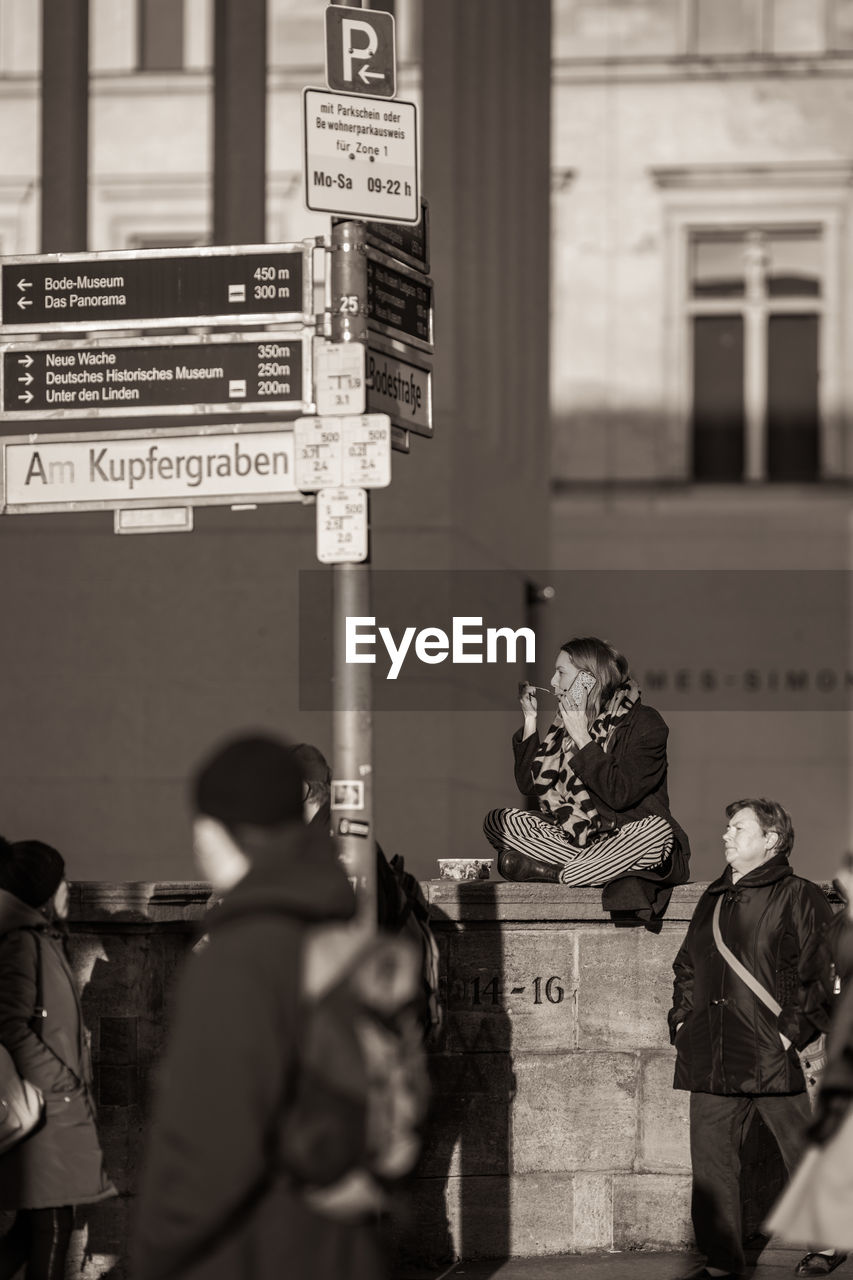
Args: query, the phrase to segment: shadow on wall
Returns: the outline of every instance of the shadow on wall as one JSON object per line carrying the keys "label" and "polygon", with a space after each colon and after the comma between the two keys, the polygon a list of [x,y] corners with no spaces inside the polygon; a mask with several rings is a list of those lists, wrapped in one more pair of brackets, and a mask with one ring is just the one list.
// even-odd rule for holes
{"label": "shadow on wall", "polygon": [[82,997],[83,1017],[91,1039],[99,1132],[107,1168],[120,1193],[118,1199],[78,1209],[71,1257],[83,1280],[106,1277],[112,1280],[128,1280],[127,1250],[132,1230],[132,1207],[143,1154],[153,1077],[167,1039],[169,1001],[177,971],[196,932],[191,924],[154,925],[140,913],[128,911],[114,913],[106,923],[72,929],[71,950],[76,975],[85,981]]}
{"label": "shadow on wall", "polygon": [[[501,986],[504,972],[502,933],[492,925],[497,919],[494,885],[480,884],[478,924],[465,927],[431,904],[430,917],[441,955],[441,998],[444,1015],[441,1031],[430,1046],[430,1068],[433,1096],[423,1155],[392,1229],[397,1274],[405,1274],[463,1259],[494,1259],[495,1271],[511,1253],[511,1110],[515,1087],[512,1065],[512,1024],[504,1006]],[[484,1280],[492,1271],[478,1269]]]}

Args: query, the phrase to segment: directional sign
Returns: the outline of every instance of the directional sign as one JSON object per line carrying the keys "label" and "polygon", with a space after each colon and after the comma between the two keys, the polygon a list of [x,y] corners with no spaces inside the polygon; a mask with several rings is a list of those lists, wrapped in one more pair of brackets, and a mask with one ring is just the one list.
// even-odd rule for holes
{"label": "directional sign", "polygon": [[[367,244],[419,271],[429,272],[429,226],[428,203],[423,197],[421,203],[421,217],[414,226],[370,221],[366,223],[365,233]],[[333,223],[341,220],[332,218]]]}
{"label": "directional sign", "polygon": [[310,210],[392,222],[417,223],[420,217],[417,152],[417,129],[416,108],[413,103],[355,96],[306,87],[304,91],[305,201]]}
{"label": "directional sign", "polygon": [[84,339],[35,345],[9,344],[0,347],[0,417],[54,418],[189,413],[301,410],[305,399],[311,400],[311,339],[305,329],[294,336],[287,332],[101,340]]}
{"label": "directional sign", "polygon": [[277,426],[268,428],[255,424],[248,427],[227,426],[88,433],[36,435],[0,438],[2,469],[0,512],[17,514],[47,511],[94,510],[160,506],[182,502],[194,505],[228,505],[235,502],[280,502],[298,499],[294,473],[293,432]]}
{"label": "directional sign", "polygon": [[368,350],[367,367],[367,406],[370,411],[388,414],[393,424],[425,436],[431,436],[433,431],[432,402],[432,372],[430,368],[372,345]]}
{"label": "directional sign", "polygon": [[393,338],[398,338],[428,351],[432,351],[433,335],[433,288],[431,280],[399,264],[393,264],[383,255],[369,249],[367,257],[368,322],[371,327]]}
{"label": "directional sign", "polygon": [[233,247],[84,254],[55,254],[5,259],[0,266],[0,325],[10,333],[54,328],[91,330],[133,326],[160,327],[217,322],[256,321],[303,322],[309,320],[312,302],[311,248],[310,242],[270,246]]}
{"label": "directional sign", "polygon": [[382,10],[359,9],[355,14],[351,8],[330,4],[325,11],[326,35],[326,78],[329,89],[358,94],[366,94],[393,99],[396,90],[395,25],[393,15]]}
{"label": "directional sign", "polygon": [[320,490],[317,495],[316,514],[316,554],[321,563],[340,563],[361,562],[367,559],[368,550],[367,492],[362,488],[337,487]]}

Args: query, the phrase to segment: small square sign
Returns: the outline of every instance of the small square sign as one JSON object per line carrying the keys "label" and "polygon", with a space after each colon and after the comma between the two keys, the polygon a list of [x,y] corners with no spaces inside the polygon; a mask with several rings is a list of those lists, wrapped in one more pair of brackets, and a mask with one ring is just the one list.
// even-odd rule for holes
{"label": "small square sign", "polygon": [[393,15],[383,11],[328,4],[325,11],[326,37],[326,78],[329,89],[392,99],[396,91],[395,21]]}
{"label": "small square sign", "polygon": [[365,489],[346,487],[320,489],[317,495],[316,514],[317,559],[326,564],[362,562],[367,559],[368,547],[367,493]]}

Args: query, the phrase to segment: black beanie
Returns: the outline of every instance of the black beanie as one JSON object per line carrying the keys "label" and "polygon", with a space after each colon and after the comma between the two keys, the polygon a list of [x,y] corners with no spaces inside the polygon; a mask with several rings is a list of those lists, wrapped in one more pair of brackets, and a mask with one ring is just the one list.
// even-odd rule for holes
{"label": "black beanie", "polygon": [[331,784],[332,774],[328,762],[318,748],[310,744],[303,744],[296,745],[292,750],[294,758],[303,775],[304,779],[307,783],[317,782],[327,785]]}
{"label": "black beanie", "polygon": [[236,738],[214,752],[197,771],[192,789],[196,812],[210,816],[227,825],[245,825],[272,827],[289,821],[302,820],[303,776],[290,744],[268,736],[257,735]]}
{"label": "black beanie", "polygon": [[36,840],[26,840],[9,844],[0,853],[0,888],[5,889],[26,904],[34,908],[41,908],[51,899],[65,876],[65,860],[53,847]]}

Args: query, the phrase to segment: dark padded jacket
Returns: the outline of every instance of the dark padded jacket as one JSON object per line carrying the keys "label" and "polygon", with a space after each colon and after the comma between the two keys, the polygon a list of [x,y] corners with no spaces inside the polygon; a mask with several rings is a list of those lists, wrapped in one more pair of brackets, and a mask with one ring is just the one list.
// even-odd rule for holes
{"label": "dark padded jacket", "polygon": [[287,1118],[304,1028],[301,985],[302,954],[307,929],[321,922],[350,919],[356,906],[352,890],[324,832],[299,824],[283,826],[278,843],[252,853],[252,868],[207,916],[208,945],[189,958],[179,983],[159,1096],[152,1121],[138,1204],[134,1280],[275,1280],[287,1275],[302,1280],[377,1280],[383,1268],[372,1222],[337,1222],[312,1210],[279,1155],[279,1132]]}
{"label": "dark padded jacket", "polygon": [[[832,909],[822,890],[813,883],[795,875],[785,855],[777,855],[733,884],[731,867],[702,894],[673,966],[675,974],[673,1006],[669,1014],[671,1038],[677,1049],[675,1088],[724,1095],[768,1095],[801,1093],[805,1086],[795,1047],[786,1050],[779,1035],[783,1034],[799,1049],[816,1037],[819,1029],[805,1011],[810,999],[801,974],[801,961],[816,935],[832,917]],[[712,923],[715,904],[721,899],[720,931],[725,944],[782,1006],[778,1019],[725,962],[714,941]]]}
{"label": "dark padded jacket", "polygon": [[[63,934],[48,923],[45,916],[6,891],[0,889],[0,1041],[8,1048],[20,1075],[39,1087],[45,1099],[45,1116],[40,1128],[0,1157],[0,1208],[36,1209],[97,1202],[117,1193],[105,1172],[96,1126],[89,1059],[77,990],[66,955]],[[43,1016],[33,1017],[38,1003],[44,1010]]]}

